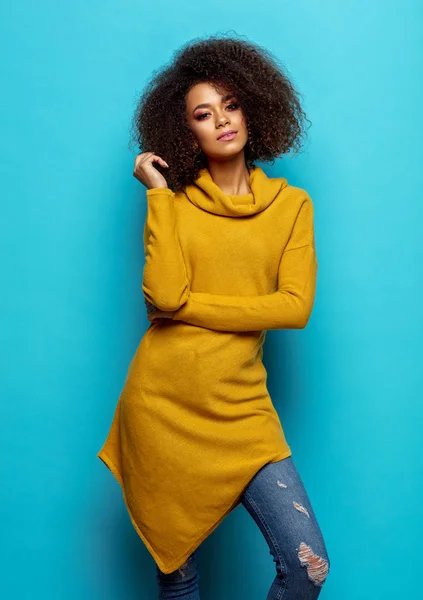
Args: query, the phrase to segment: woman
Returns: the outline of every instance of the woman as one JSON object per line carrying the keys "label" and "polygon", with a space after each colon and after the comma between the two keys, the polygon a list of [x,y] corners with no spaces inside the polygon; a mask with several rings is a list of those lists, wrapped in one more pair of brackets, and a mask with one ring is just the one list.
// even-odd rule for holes
{"label": "woman", "polygon": [[187,44],[177,52],[170,64],[155,75],[142,96],[134,117],[135,137],[143,152],[135,159],[134,176],[146,186],[147,212],[144,230],[145,264],[142,283],[150,324],[131,362],[108,436],[98,455],[119,481],[132,523],[155,561],[161,598],[199,599],[199,545],[233,509],[242,503],[262,531],[276,565],[276,574],[267,599],[317,599],[331,564],[319,526],[294,462],[266,385],[266,371],[262,361],[264,340],[267,329],[298,329],[306,327],[314,302],[317,269],[312,200],[305,190],[289,185],[285,178],[269,178],[255,161],[270,161],[294,148],[298,149],[305,116],[292,84],[270,53],[247,41],[224,37],[213,37]]}

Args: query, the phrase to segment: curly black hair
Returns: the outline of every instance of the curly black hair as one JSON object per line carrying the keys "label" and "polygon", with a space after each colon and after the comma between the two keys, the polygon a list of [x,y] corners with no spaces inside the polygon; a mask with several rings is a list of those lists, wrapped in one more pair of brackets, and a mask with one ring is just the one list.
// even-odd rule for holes
{"label": "curly black hair", "polygon": [[160,156],[169,164],[169,168],[161,167],[158,163],[154,165],[165,177],[169,187],[176,193],[195,180],[201,168],[207,166],[207,156],[199,149],[195,150],[195,138],[188,124],[186,116],[185,96],[195,84],[206,81],[217,88],[222,86],[237,97],[246,119],[249,136],[248,142],[244,149],[247,168],[255,167],[255,161],[272,162],[280,155],[289,153],[292,148],[297,153],[301,148],[305,120],[310,123],[301,106],[298,93],[281,65],[271,52],[248,40],[222,35],[195,39],[188,42],[175,52],[170,63],[154,71],[137,104],[131,125],[131,141],[138,145],[140,152],[152,151]]}

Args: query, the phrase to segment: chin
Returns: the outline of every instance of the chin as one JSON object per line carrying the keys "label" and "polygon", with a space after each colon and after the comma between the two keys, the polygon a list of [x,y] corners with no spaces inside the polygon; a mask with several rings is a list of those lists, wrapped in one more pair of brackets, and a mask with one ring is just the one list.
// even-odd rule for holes
{"label": "chin", "polygon": [[215,142],[220,145],[218,145],[218,154],[227,156],[229,154],[236,154],[240,152],[244,149],[246,145],[246,141],[241,143],[239,140],[236,140],[236,143],[226,142]]}

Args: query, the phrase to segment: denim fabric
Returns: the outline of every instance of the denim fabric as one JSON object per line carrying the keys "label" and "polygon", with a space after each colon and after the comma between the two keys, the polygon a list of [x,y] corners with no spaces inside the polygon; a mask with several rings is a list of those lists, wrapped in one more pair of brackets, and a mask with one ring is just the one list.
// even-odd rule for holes
{"label": "denim fabric", "polygon": [[[291,456],[274,463],[268,463],[258,471],[245,489],[241,497],[242,503],[254,520],[263,534],[275,563],[276,575],[265,600],[313,600],[318,597],[330,567],[330,562],[324,540],[304,486]],[[200,546],[190,556],[184,565],[170,574],[164,574],[156,567],[160,600],[169,599],[199,600],[199,556]]]}

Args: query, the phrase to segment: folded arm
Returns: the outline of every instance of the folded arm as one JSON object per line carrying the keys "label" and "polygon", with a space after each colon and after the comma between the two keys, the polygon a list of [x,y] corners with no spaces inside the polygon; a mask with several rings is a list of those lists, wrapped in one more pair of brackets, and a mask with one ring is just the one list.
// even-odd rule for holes
{"label": "folded arm", "polygon": [[147,211],[144,229],[144,240],[145,262],[143,273],[142,290],[147,301],[164,311],[175,311],[187,301],[189,289],[189,281],[177,231],[173,191],[168,188],[153,188],[146,191],[147,203]]}
{"label": "folded arm", "polygon": [[313,204],[308,194],[299,210],[290,238],[281,258],[278,271],[278,289],[272,293],[261,295],[242,296],[214,294],[188,291],[186,301],[173,315],[173,319],[185,321],[191,324],[222,331],[247,331],[277,329],[300,329],[306,326],[311,314],[314,302],[318,265],[316,255],[313,221]]}

